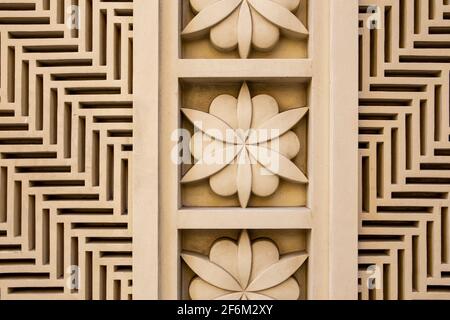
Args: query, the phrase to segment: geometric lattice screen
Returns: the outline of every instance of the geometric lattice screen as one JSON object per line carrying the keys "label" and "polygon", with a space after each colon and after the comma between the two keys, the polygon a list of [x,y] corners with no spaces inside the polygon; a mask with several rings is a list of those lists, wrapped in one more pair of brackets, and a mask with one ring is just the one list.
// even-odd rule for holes
{"label": "geometric lattice screen", "polygon": [[[450,69],[450,2],[446,0],[398,0],[370,1],[362,0],[360,4],[360,69],[359,136],[361,189],[359,247],[360,299],[450,299],[450,219],[449,215],[450,169],[449,161],[450,151],[449,85]],[[365,24],[371,21],[371,16],[377,18],[380,25],[367,28]],[[371,285],[370,276],[379,280],[376,286]],[[379,8],[369,8],[376,3]]]}
{"label": "geometric lattice screen", "polygon": [[[0,299],[132,299],[132,244],[130,196],[133,107],[132,91],[133,1],[71,0],[22,0],[0,2],[0,255]],[[79,16],[72,14],[76,8]]]}
{"label": "geometric lattice screen", "polygon": [[[328,97],[336,82],[343,88],[336,59],[345,53],[338,38],[339,8],[352,1],[357,22],[356,0],[178,0],[139,0],[160,4],[159,35],[164,41],[152,49],[160,53],[160,83],[150,85],[161,90],[156,104],[161,126],[177,123],[192,131],[193,125],[179,114],[178,105],[207,112],[212,99],[222,94],[268,103],[267,95],[278,101],[281,111],[307,106],[309,110],[294,131],[302,139],[290,145],[302,145],[295,163],[311,180],[295,189],[282,179],[280,193],[265,199],[254,197],[248,201],[211,193],[210,183],[178,185],[176,164],[160,163],[161,168],[174,168],[160,184],[172,187],[157,191],[160,225],[145,231],[159,239],[159,260],[150,264],[171,266],[156,274],[171,275],[155,281],[156,295],[190,299],[193,293],[203,297],[206,290],[189,291],[190,284],[203,284],[190,268],[198,260],[190,252],[201,252],[203,258],[228,263],[226,246],[247,248],[247,266],[253,255],[272,253],[275,264],[280,257],[299,251],[302,265],[287,281],[295,290],[280,289],[281,297],[292,291],[294,298],[326,297],[343,261],[352,256],[356,268],[342,271],[354,278],[353,296],[362,300],[401,299],[450,299],[450,109],[450,0],[359,0],[359,39],[344,39],[359,46],[359,60],[344,63],[359,63],[359,144],[353,151],[359,146],[359,197],[359,229],[347,230],[354,235],[354,253],[337,245],[340,216],[328,210],[337,203],[333,197],[335,184],[327,174],[340,172],[318,154],[342,161],[333,146],[332,124],[338,117],[332,107],[339,105],[340,94]],[[0,299],[134,299],[146,289],[133,273],[142,246],[132,228],[133,192],[133,131],[139,133],[135,114],[140,88],[133,79],[144,79],[140,72],[137,39],[147,30],[138,29],[141,2],[129,0],[0,0]],[[209,3],[225,21],[221,24],[201,15],[193,31],[182,29]],[[168,159],[168,141],[159,137],[158,159]],[[298,19],[306,27],[302,36],[291,33]],[[180,200],[181,208],[167,200],[171,191]],[[356,267],[356,239],[358,235],[358,263]],[[218,7],[231,9],[229,17]],[[134,134],[136,151],[140,139]],[[250,272],[244,282],[255,276]],[[173,216],[161,216],[172,210]],[[283,15],[291,20],[278,19]]]}

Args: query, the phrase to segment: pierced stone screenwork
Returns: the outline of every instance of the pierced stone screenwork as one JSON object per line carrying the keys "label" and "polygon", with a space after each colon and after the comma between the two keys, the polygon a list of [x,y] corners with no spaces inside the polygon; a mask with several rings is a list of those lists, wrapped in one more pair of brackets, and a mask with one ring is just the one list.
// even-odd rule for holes
{"label": "pierced stone screenwork", "polygon": [[133,16],[133,1],[67,0],[18,0],[0,2],[0,299],[132,299],[132,246],[130,192],[133,108],[132,90]]}
{"label": "pierced stone screenwork", "polygon": [[450,190],[449,167],[450,146],[449,139],[449,76],[450,72],[449,31],[450,2],[445,0],[407,0],[360,1],[360,79],[359,138],[361,183],[360,188],[359,273],[360,299],[450,299],[449,263],[450,251],[450,221],[448,211],[448,199]]}

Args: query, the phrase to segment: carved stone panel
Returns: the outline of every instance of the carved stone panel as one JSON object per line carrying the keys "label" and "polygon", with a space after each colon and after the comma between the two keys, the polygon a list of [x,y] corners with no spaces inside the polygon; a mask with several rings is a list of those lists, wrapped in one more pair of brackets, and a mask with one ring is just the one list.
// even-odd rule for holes
{"label": "carved stone panel", "polygon": [[308,0],[182,0],[182,56],[189,59],[198,58],[244,58],[307,58],[308,30]]}
{"label": "carved stone panel", "polygon": [[0,299],[132,299],[132,263],[131,198],[133,114],[133,2],[126,1],[79,0],[75,1],[47,0],[18,0],[0,2]]}
{"label": "carved stone panel", "polygon": [[188,156],[183,166],[181,183],[182,203],[183,207],[218,207],[239,206],[243,207],[302,206],[306,205],[307,167],[308,114],[306,91],[308,86],[302,83],[282,83],[278,84],[241,82],[209,84],[187,82],[182,85],[182,126],[189,130],[189,141],[185,136],[183,142],[183,157]]}
{"label": "carved stone panel", "polygon": [[449,257],[450,240],[449,235],[448,197],[450,189],[448,176],[450,147],[449,140],[449,59],[448,41],[449,37],[448,20],[450,9],[449,1],[403,1],[399,0],[379,1],[362,1],[360,3],[360,62],[359,143],[360,155],[359,274],[360,278],[359,295],[360,299],[450,299],[450,286],[448,275],[450,270]]}
{"label": "carved stone panel", "polygon": [[[82,299],[91,300],[148,299],[349,299],[358,298],[357,207],[357,0],[0,0],[0,299]],[[449,84],[445,82],[445,41],[441,39],[449,4],[429,6],[434,14],[427,19],[425,5],[412,19],[410,6],[391,0],[385,16],[390,46],[381,51],[382,32],[361,30],[361,178],[360,266],[381,265],[387,251],[393,260],[399,243],[404,246],[399,265],[414,268],[416,277],[406,291],[446,295],[436,291],[445,285],[446,255],[445,235],[447,219],[445,181],[435,179],[444,171],[447,153],[445,123]],[[395,30],[396,12],[403,23],[417,22],[412,40],[410,26]],[[396,281],[392,268],[382,271],[389,286]],[[361,299],[371,295],[368,289],[360,285]],[[389,214],[389,218],[378,219],[378,214]],[[407,92],[407,98],[399,98],[399,92]],[[402,202],[412,198],[412,206]],[[389,150],[397,161],[390,161]]]}
{"label": "carved stone panel", "polygon": [[[343,107],[357,113],[356,99],[337,103],[332,96],[340,83],[330,65],[331,49],[331,15],[336,19],[339,11],[334,1],[264,0],[186,0],[161,2],[161,33],[156,40],[160,45],[158,99],[153,105],[159,113],[155,118],[148,112],[140,112],[153,120],[153,127],[148,126],[143,117],[137,118],[144,131],[158,136],[159,152],[158,165],[152,172],[158,171],[157,182],[143,183],[161,191],[151,199],[158,202],[158,237],[145,243],[159,245],[160,270],[153,270],[162,280],[153,290],[163,299],[242,299],[267,298],[314,299],[345,296],[337,293],[340,281],[351,288],[347,296],[356,298],[356,239],[344,260],[339,254],[331,255],[330,248],[350,241],[344,231],[336,231],[337,227],[353,212],[349,226],[352,230],[349,234],[356,236],[356,193],[341,191],[356,182],[357,136],[356,117],[350,125],[343,126],[349,114]],[[349,180],[337,182],[334,158],[351,166]],[[332,138],[353,128],[349,138],[336,155]],[[336,207],[337,200],[350,202],[345,210]],[[337,271],[338,262],[342,271],[340,277],[331,277],[331,271]],[[351,84],[357,84],[350,74],[343,77]],[[140,296],[145,297],[145,288],[141,285]],[[146,91],[142,87],[139,97],[145,97]],[[147,202],[145,193],[138,198]],[[351,54],[343,60],[355,60]],[[146,256],[143,250],[139,255],[143,260]],[[141,223],[151,220],[142,216]],[[268,256],[262,256],[260,250],[266,251]],[[140,145],[146,142],[142,135]]]}
{"label": "carved stone panel", "polygon": [[264,300],[268,299],[291,300],[303,299],[307,298],[306,266],[305,262],[308,258],[305,232],[292,230],[272,230],[268,231],[260,230],[224,231],[204,230],[202,231],[184,231],[182,239],[182,251],[181,255],[183,262],[182,268],[183,298],[198,300],[218,299],[223,300]]}

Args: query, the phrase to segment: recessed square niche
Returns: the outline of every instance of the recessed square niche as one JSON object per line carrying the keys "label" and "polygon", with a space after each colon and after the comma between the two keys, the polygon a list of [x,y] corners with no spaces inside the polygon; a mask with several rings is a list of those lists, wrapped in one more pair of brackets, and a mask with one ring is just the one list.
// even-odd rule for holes
{"label": "recessed square niche", "polygon": [[[181,299],[186,300],[192,299],[196,300],[201,299],[210,300],[222,297],[226,299],[241,299],[244,293],[247,299],[259,299],[266,297],[273,299],[294,300],[307,300],[308,244],[309,231],[305,230],[183,230],[181,234]],[[227,274],[209,277],[209,262],[218,265],[234,278],[230,279]],[[286,272],[278,269],[281,264],[288,265],[290,270]],[[247,252],[239,257],[237,253],[239,249]],[[204,263],[197,263],[200,258]],[[221,281],[218,276],[222,276]]]}
{"label": "recessed square niche", "polygon": [[[279,82],[263,81],[234,81],[230,82],[214,79],[207,82],[190,80],[181,80],[180,115],[180,128],[187,130],[192,138],[191,144],[195,137],[196,128],[194,124],[195,117],[189,118],[183,110],[189,109],[209,114],[212,112],[220,121],[238,123],[236,105],[247,93],[252,105],[252,122],[251,127],[256,127],[267,120],[283,114],[288,116],[281,120],[282,126],[287,125],[290,129],[278,139],[270,140],[279,142],[276,150],[283,154],[286,167],[290,169],[297,177],[279,175],[269,171],[268,178],[263,174],[266,168],[258,161],[254,161],[251,167],[252,192],[246,204],[242,199],[242,188],[238,190],[232,184],[236,178],[239,167],[236,163],[239,156],[232,165],[226,166],[215,174],[206,178],[186,183],[184,181],[199,160],[190,153],[190,163],[180,165],[180,202],[180,208],[207,207],[247,207],[251,208],[266,207],[306,207],[307,197],[308,181],[301,180],[301,176],[308,180],[308,124],[309,120],[308,97],[308,91],[309,83],[300,81]],[[269,112],[264,121],[265,112]],[[291,111],[291,115],[284,114]]]}
{"label": "recessed square niche", "polygon": [[[205,1],[191,0],[181,0],[182,12],[180,31],[181,57],[187,59],[238,59],[242,58],[259,59],[299,59],[308,57],[308,40],[309,36],[308,19],[308,0],[268,0],[263,2],[259,0],[231,0],[222,4],[214,0]],[[215,6],[221,6],[218,11],[223,12],[223,17],[217,17],[211,12],[216,10]]]}

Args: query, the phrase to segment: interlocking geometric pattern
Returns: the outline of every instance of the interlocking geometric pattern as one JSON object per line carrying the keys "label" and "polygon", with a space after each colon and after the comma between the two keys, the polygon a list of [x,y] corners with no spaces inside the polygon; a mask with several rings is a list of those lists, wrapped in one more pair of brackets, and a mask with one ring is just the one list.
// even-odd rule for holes
{"label": "interlocking geometric pattern", "polygon": [[[450,227],[449,204],[450,180],[450,128],[449,105],[450,49],[450,0],[360,0],[360,126],[359,139],[361,178],[360,228],[359,235],[360,299],[450,299]],[[378,6],[378,10],[368,7],[372,5]]]}
{"label": "interlocking geometric pattern", "polygon": [[[133,0],[114,1],[90,0],[13,0],[0,3],[0,299],[131,299],[132,273],[132,244],[130,195],[132,159],[132,90]],[[73,285],[78,274],[79,286]],[[71,270],[71,266],[79,266],[79,270]]]}

